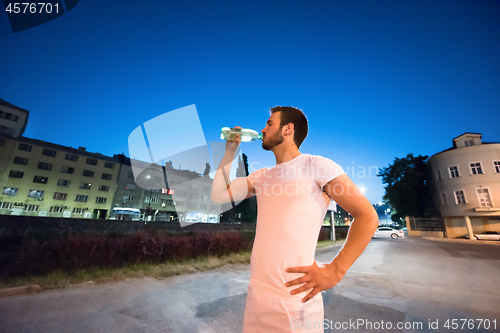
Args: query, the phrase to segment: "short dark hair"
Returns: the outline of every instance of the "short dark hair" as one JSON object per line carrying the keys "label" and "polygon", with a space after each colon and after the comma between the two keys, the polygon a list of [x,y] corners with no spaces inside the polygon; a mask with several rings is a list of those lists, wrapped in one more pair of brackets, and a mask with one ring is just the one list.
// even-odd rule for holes
{"label": "short dark hair", "polygon": [[284,106],[276,106],[271,108],[270,109],[270,114],[273,114],[277,112],[281,112],[280,117],[280,130],[286,125],[290,123],[294,123],[294,137],[293,139],[298,149],[306,137],[308,133],[308,123],[307,119],[302,110],[294,107]]}

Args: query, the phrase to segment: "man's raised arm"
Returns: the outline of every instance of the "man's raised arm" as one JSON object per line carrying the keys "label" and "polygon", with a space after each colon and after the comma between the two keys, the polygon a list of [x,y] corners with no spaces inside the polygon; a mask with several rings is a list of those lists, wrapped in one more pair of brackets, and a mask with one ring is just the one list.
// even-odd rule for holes
{"label": "man's raised arm", "polygon": [[226,150],[223,158],[216,172],[212,186],[212,190],[211,197],[212,201],[219,203],[225,203],[239,201],[254,195],[254,189],[246,177],[240,177],[231,182],[229,178],[229,174],[231,169],[231,165],[238,147],[240,143],[239,138],[238,134],[235,141],[226,141]]}

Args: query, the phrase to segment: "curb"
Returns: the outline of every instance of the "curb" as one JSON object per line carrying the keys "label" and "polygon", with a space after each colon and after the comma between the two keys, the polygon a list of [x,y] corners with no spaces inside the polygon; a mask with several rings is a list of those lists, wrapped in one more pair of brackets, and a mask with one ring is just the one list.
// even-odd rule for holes
{"label": "curb", "polygon": [[[29,286],[14,287],[2,289],[0,289],[0,298],[4,298],[13,296],[20,295],[35,293],[42,291],[42,288],[38,285],[27,285]],[[70,285],[67,287],[83,287],[91,285],[95,285],[95,281],[88,281],[86,282]]]}
{"label": "curb", "polygon": [[40,291],[43,289],[38,285],[27,285],[29,286],[15,287],[3,289],[0,289],[0,298],[3,298],[18,295],[26,294]]}
{"label": "curb", "polygon": [[85,282],[76,284],[69,285],[69,287],[84,287],[90,285],[95,285],[95,282],[93,281],[89,281]]}
{"label": "curb", "polygon": [[425,237],[421,237],[424,239],[434,241],[438,241],[452,243],[473,244],[483,244],[487,245],[500,246],[500,241],[492,241],[478,240],[458,239],[441,238]]}

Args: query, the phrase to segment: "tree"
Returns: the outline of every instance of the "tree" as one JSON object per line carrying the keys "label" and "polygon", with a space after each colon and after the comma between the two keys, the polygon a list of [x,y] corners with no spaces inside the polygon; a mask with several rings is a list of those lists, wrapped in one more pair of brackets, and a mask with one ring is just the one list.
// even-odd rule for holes
{"label": "tree", "polygon": [[430,166],[426,163],[428,156],[420,156],[414,157],[413,154],[409,154],[404,158],[396,158],[393,163],[386,168],[381,169],[377,175],[382,178],[382,182],[387,185],[385,188],[386,192],[383,198],[386,201],[395,209],[396,214],[392,215],[392,221],[398,221],[406,216],[423,217],[431,217],[437,213],[432,200],[431,175]]}

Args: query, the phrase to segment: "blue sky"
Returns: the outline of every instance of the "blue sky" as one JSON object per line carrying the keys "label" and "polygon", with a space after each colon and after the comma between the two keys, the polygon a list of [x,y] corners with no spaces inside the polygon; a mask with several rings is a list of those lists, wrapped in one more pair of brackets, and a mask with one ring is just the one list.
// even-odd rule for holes
{"label": "blue sky", "polygon": [[[207,142],[218,141],[221,126],[238,126],[260,130],[266,125],[268,107],[278,105],[292,105],[304,110],[310,122],[310,133],[300,149],[302,153],[323,155],[339,163],[356,183],[366,188],[365,194],[372,203],[380,201],[384,193],[382,184],[374,169],[389,166],[395,158],[413,154],[432,155],[451,146],[453,138],[465,132],[483,132],[483,141],[500,143],[500,1],[425,1],[153,1],[109,0],[105,1],[80,1],[76,7],[59,18],[28,30],[12,33],[6,13],[0,15],[0,98],[31,111],[25,136],[74,147],[83,146],[90,151],[111,155],[124,152],[128,156],[128,135],[143,123],[168,111],[195,104]],[[256,166],[271,166],[275,163],[273,154],[262,150],[259,143],[242,144],[242,149]],[[173,144],[180,138],[170,136],[167,125],[164,140]]]}

